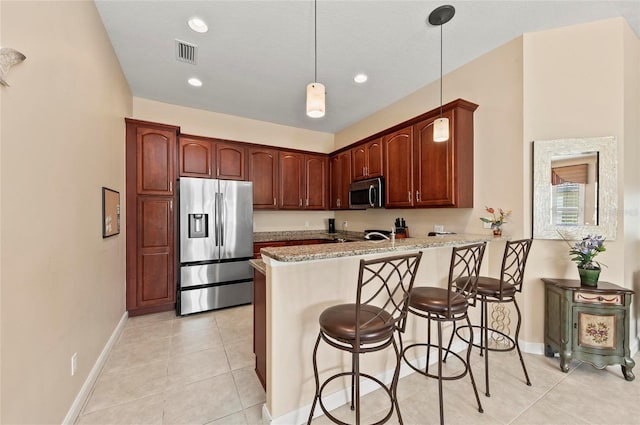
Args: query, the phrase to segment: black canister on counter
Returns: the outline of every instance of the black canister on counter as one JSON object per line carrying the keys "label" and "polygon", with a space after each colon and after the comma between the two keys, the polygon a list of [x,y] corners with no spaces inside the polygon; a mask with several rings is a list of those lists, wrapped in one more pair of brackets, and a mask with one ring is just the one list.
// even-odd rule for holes
{"label": "black canister on counter", "polygon": [[336,233],[335,228],[335,219],[333,218],[329,218],[328,221],[328,233],[332,234],[335,233]]}

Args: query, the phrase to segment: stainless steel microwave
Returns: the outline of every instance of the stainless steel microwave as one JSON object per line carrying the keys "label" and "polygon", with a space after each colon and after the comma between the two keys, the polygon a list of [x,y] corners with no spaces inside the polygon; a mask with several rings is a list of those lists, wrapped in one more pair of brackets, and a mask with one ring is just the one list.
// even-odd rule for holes
{"label": "stainless steel microwave", "polygon": [[373,208],[380,208],[384,207],[384,201],[385,197],[384,190],[384,179],[381,177],[352,182],[349,191],[349,206],[354,209]]}

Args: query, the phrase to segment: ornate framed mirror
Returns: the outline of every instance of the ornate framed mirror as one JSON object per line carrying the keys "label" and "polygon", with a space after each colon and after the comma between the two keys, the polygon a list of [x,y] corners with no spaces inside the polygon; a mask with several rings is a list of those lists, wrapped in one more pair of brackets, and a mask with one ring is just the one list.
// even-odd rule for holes
{"label": "ornate framed mirror", "polygon": [[602,235],[609,240],[616,239],[617,218],[617,150],[615,136],[608,137],[533,141],[533,238],[538,239],[581,239],[588,234]]}

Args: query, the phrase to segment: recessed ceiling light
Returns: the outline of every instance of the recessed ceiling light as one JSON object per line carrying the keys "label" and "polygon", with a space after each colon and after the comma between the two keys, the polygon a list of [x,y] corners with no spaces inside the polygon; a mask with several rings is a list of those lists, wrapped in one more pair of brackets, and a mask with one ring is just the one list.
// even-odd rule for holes
{"label": "recessed ceiling light", "polygon": [[354,81],[357,83],[361,84],[367,81],[368,77],[367,75],[363,73],[359,73],[354,77]]}
{"label": "recessed ceiling light", "polygon": [[195,78],[189,78],[188,83],[193,86],[196,87],[198,87],[202,86],[203,83],[202,82],[200,79],[193,77]]}
{"label": "recessed ceiling light", "polygon": [[196,17],[189,19],[188,24],[191,29],[196,32],[200,33],[204,33],[208,31],[208,27],[206,23],[201,19]]}

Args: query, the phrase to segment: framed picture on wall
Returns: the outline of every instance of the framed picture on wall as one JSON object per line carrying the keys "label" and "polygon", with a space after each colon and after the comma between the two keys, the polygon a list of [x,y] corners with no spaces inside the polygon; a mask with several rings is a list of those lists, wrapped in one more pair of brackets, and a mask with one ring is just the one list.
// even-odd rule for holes
{"label": "framed picture on wall", "polygon": [[120,196],[119,192],[113,190],[102,186],[102,237],[105,238],[116,235],[120,233]]}

